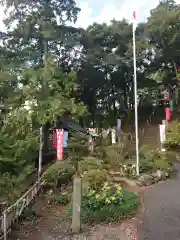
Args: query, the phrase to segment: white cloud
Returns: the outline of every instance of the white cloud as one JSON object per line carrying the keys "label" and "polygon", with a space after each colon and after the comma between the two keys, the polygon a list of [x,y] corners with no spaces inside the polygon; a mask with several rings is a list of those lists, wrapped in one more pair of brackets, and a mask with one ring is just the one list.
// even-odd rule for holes
{"label": "white cloud", "polygon": [[[113,19],[120,20],[124,18],[130,21],[132,21],[132,14],[134,10],[136,11],[137,15],[137,20],[140,21],[145,21],[149,15],[151,9],[155,8],[158,4],[160,0],[138,0],[140,1],[125,0],[123,4],[118,3],[120,4],[117,5],[109,3],[105,3],[98,16],[94,17],[92,17],[93,10],[89,5],[87,1],[81,2],[80,1],[79,7],[82,8],[75,26],[87,28],[86,27],[94,22],[102,23],[103,22],[108,23]],[[176,0],[177,3],[180,3],[180,0]]]}

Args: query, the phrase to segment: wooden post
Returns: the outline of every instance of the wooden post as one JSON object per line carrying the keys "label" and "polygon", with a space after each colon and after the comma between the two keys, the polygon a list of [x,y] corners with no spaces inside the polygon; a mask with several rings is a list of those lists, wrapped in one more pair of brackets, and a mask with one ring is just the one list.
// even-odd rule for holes
{"label": "wooden post", "polygon": [[168,127],[168,121],[166,120],[162,120],[162,125],[166,125],[164,126]]}
{"label": "wooden post", "polygon": [[75,233],[79,233],[79,232],[81,229],[81,207],[82,189],[82,181],[81,177],[80,177],[76,175],[73,180],[73,201],[72,218],[72,232]]}
{"label": "wooden post", "polygon": [[7,240],[7,213],[5,209],[3,216],[3,224],[4,238],[2,239]]}
{"label": "wooden post", "polygon": [[38,181],[40,179],[42,171],[42,158],[43,144],[43,127],[41,127],[40,130],[40,139],[39,154],[39,160],[38,175]]}
{"label": "wooden post", "polygon": [[159,125],[160,135],[160,141],[161,147],[161,151],[164,152],[166,151],[165,147],[164,143],[165,144],[166,137],[165,133],[166,129],[166,127],[163,123],[162,125]]}

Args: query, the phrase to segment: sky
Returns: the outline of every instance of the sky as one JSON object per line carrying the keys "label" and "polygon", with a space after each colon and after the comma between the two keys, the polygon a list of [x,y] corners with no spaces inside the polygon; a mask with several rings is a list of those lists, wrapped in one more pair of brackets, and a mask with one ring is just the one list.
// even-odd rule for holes
{"label": "sky", "polygon": [[[146,20],[150,13],[150,10],[154,8],[158,5],[159,1],[160,0],[76,0],[76,1],[78,5],[81,9],[78,19],[76,23],[77,26],[86,28],[86,27],[94,22],[96,22],[100,23],[104,22],[108,23],[109,21],[113,19],[120,20],[124,18],[132,22],[132,14],[134,10],[136,11],[137,19],[138,22],[142,21],[146,21]],[[180,0],[176,0],[176,2],[180,4]]]}
{"label": "sky", "polygon": [[[76,24],[77,27],[81,27],[86,28],[86,27],[94,22],[102,23],[103,22],[109,23],[112,19],[120,20],[124,18],[130,21],[132,21],[132,14],[134,10],[136,11],[137,15],[137,21],[145,21],[149,15],[150,10],[154,8],[158,5],[159,1],[160,0],[76,0],[77,5],[81,8],[81,11],[78,17]],[[1,6],[0,11],[0,30],[4,30],[5,26],[4,26],[2,21],[4,16],[3,12],[3,8]],[[176,0],[176,2],[180,4],[180,0]]]}

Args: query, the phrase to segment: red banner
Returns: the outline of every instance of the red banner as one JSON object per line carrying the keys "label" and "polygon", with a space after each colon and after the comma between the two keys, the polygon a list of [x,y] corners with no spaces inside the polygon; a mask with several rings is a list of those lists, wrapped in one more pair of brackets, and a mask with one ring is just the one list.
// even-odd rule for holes
{"label": "red banner", "polygon": [[171,112],[169,107],[165,109],[166,115],[166,120],[169,121],[171,116]]}
{"label": "red banner", "polygon": [[64,135],[64,130],[62,129],[63,130],[56,129],[57,137],[57,160],[63,160],[63,149]]}

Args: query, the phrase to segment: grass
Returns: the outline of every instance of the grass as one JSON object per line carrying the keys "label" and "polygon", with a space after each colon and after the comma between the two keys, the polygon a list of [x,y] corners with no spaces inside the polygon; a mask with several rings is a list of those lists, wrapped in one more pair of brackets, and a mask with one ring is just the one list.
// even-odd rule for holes
{"label": "grass", "polygon": [[[138,210],[140,205],[140,201],[137,195],[133,192],[123,189],[123,197],[122,201],[117,204],[112,204],[114,203],[108,204],[103,205],[105,206],[97,207],[97,209],[92,209],[87,207],[86,202],[83,202],[82,205],[81,218],[83,223],[88,223],[90,224],[95,223],[97,224],[103,222],[115,222],[123,220],[133,216],[137,213]],[[70,215],[72,215],[72,206],[69,206],[68,213]]]}

